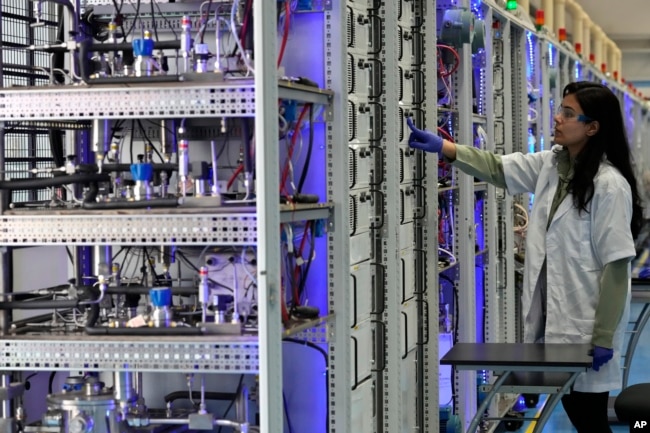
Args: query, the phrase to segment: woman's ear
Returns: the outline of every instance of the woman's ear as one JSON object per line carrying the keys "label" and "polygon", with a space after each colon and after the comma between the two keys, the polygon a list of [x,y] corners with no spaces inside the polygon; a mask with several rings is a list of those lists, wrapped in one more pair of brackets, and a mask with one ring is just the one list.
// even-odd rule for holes
{"label": "woman's ear", "polygon": [[587,129],[587,134],[588,136],[592,136],[596,135],[599,130],[600,126],[598,121],[591,121],[586,125]]}

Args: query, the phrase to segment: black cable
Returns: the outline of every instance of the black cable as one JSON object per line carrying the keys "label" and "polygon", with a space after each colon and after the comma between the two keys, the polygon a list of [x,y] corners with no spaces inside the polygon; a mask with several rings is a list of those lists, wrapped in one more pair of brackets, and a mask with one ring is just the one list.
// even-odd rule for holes
{"label": "black cable", "polygon": [[144,250],[144,254],[151,270],[151,273],[154,279],[154,286],[155,284],[156,286],[159,281],[159,276],[156,272],[150,256],[145,246],[143,249]]}
{"label": "black cable", "polygon": [[129,146],[130,150],[130,161],[131,163],[135,163],[136,161],[134,157],[133,148],[134,143],[135,125],[135,121],[133,120],[131,121],[130,142]]}
{"label": "black cable", "polygon": [[76,308],[80,301],[72,299],[62,299],[58,300],[49,300],[27,301],[4,301],[0,302],[0,310],[8,310],[12,309],[23,310],[46,309],[53,309]]}
{"label": "black cable", "polygon": [[116,11],[115,13],[116,17],[116,20],[120,23],[120,27],[122,31],[123,41],[126,42],[126,32],[124,27],[123,24],[121,13],[121,9],[123,5],[123,1],[120,2],[120,6],[117,5],[117,1],[113,0],[113,4]]}
{"label": "black cable", "polygon": [[325,432],[329,431],[329,364],[328,355],[326,351],[315,343],[309,341],[301,340],[290,338],[285,338],[281,341],[302,345],[313,349],[318,351],[323,355],[326,372],[325,376],[326,378],[326,425]]}
{"label": "black cable", "polygon": [[66,252],[71,263],[72,264],[74,264],[74,261],[73,256],[69,248],[69,247],[66,246]]}
{"label": "black cable", "polygon": [[[237,394],[230,393],[214,392],[208,391],[204,393],[204,398],[207,400],[218,400],[229,401],[236,400]],[[164,396],[165,403],[170,403],[176,400],[185,399],[189,399],[190,395],[189,391],[175,391],[169,393]],[[202,393],[199,391],[191,391],[191,400],[197,400],[201,399]]]}
{"label": "black cable", "polygon": [[160,14],[167,25],[167,29],[171,31],[173,35],[175,40],[177,40],[178,36],[172,24],[166,16],[162,11],[158,1],[152,1],[152,5],[154,2],[158,10],[159,14]]}
{"label": "black cable", "polygon": [[284,392],[282,393],[284,412],[285,412],[285,416],[288,427],[289,433],[293,433],[293,429],[289,414],[287,402],[285,393]]}
{"label": "black cable", "polygon": [[314,140],[313,112],[313,104],[309,104],[309,136],[307,152],[298,184],[297,189],[297,194],[301,194],[306,177],[309,168],[312,151]]}
{"label": "black cable", "polygon": [[53,384],[54,378],[56,374],[56,371],[52,371],[50,374],[48,382],[48,394],[53,394]]}
{"label": "black cable", "polygon": [[251,137],[249,124],[248,119],[244,118],[242,121],[242,137],[244,152],[243,150],[244,162],[244,171],[247,173],[252,173],[254,168],[254,164],[252,152],[251,141]]}
{"label": "black cable", "polygon": [[135,27],[137,19],[139,19],[140,8],[141,4],[141,0],[137,0],[135,12],[133,17],[133,21],[128,31],[124,36],[124,40],[125,42],[127,37],[128,37]]}
{"label": "black cable", "polygon": [[[106,295],[120,294],[141,295],[147,295],[151,292],[151,287],[140,285],[122,285],[120,286],[110,286],[106,288]],[[172,286],[170,289],[173,296],[190,296],[197,295],[197,289],[195,286],[191,287],[185,286]]]}
{"label": "black cable", "polygon": [[24,179],[4,180],[0,182],[0,189],[4,190],[13,191],[24,189],[41,189],[56,186],[66,185],[72,183],[80,183],[85,184],[93,182],[107,182],[111,180],[110,176],[106,174],[83,174],[78,173],[53,177],[36,177]]}
{"label": "black cable", "polygon": [[157,198],[149,200],[131,201],[115,201],[105,202],[87,201],[82,204],[83,209],[92,210],[124,209],[137,209],[160,208],[169,208],[178,206],[178,199],[174,197],[175,198]]}
{"label": "black cable", "polygon": [[[210,20],[211,8],[213,1],[214,0],[209,0],[206,16],[206,21],[201,31],[200,37],[200,43],[203,44],[204,42],[204,35],[207,28],[207,22]],[[216,25],[218,26],[219,24],[217,21]]]}
{"label": "black cable", "polygon": [[[65,77],[63,73],[54,71],[62,71],[65,67],[65,57],[64,53],[57,52],[52,55],[52,62],[54,81],[60,84],[65,83]],[[65,21],[62,19],[60,19],[57,28],[57,32],[56,43],[63,43],[65,39]],[[58,17],[62,17],[64,13],[64,5],[57,5],[56,13]]]}
{"label": "black cable", "polygon": [[[235,398],[232,399],[229,405],[224,412],[221,418],[222,419],[226,419],[228,415],[228,414],[234,405],[236,400],[236,396],[240,393],[243,382],[244,377],[243,373],[240,377],[235,393]],[[219,426],[217,433],[221,433],[223,426]]]}
{"label": "black cable", "polygon": [[111,264],[113,263],[120,254],[126,250],[126,247],[121,247],[118,251],[118,252],[114,254],[111,258]]}
{"label": "black cable", "polygon": [[112,335],[135,336],[194,336],[203,335],[203,331],[201,328],[180,326],[174,327],[151,328],[147,327],[131,328],[123,327],[119,328],[97,327],[88,326],[84,328],[87,335]]}
{"label": "black cable", "polygon": [[[310,249],[308,258],[306,263],[304,267],[304,272],[303,272],[299,286],[299,294],[301,298],[305,289],[305,287],[310,268],[311,266],[312,260],[311,260],[314,254],[315,246],[315,221],[311,221],[310,226]],[[305,233],[303,236],[307,235]]]}
{"label": "black cable", "polygon": [[[146,278],[147,271],[146,254],[143,253],[142,256],[142,265],[140,269],[142,274],[142,278],[141,281],[144,282]],[[144,247],[142,252],[146,252],[146,247]]]}
{"label": "black cable", "polygon": [[150,138],[149,138],[143,125],[141,121],[141,120],[138,119],[138,125],[142,133],[143,137],[148,143],[159,158],[160,158],[161,162],[165,161],[163,157],[156,147],[154,145]]}
{"label": "black cable", "polygon": [[126,248],[126,250],[124,256],[120,265],[120,273],[124,272],[124,266],[129,253],[130,253],[132,247],[130,246]]}
{"label": "black cable", "polygon": [[158,42],[159,38],[157,30],[157,26],[155,16],[154,4],[155,2],[156,1],[152,0],[150,2],[151,11],[152,25],[154,32],[156,42],[157,40]]}
{"label": "black cable", "polygon": [[34,372],[36,373],[33,373],[27,376],[23,381],[24,382],[26,382],[31,378],[37,375],[38,373],[39,372]]}
{"label": "black cable", "polygon": [[65,158],[63,148],[63,136],[62,138],[63,131],[56,129],[50,129],[48,132],[48,137],[50,149],[54,164],[57,167],[62,167],[65,163]]}

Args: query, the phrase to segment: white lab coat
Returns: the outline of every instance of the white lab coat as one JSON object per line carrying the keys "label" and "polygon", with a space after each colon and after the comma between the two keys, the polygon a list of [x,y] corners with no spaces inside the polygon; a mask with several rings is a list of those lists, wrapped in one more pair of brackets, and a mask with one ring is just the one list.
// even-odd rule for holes
{"label": "white lab coat", "polygon": [[[570,193],[560,204],[547,231],[546,227],[551,206],[559,180],[554,151],[543,151],[529,154],[514,153],[502,157],[507,189],[510,194],[534,192],[535,196],[530,218],[535,223],[528,226],[526,238],[526,252],[522,304],[525,342],[534,342],[534,331],[541,317],[541,306],[539,295],[535,290],[544,260],[547,259],[547,318],[544,339],[545,343],[590,343],[599,296],[600,287],[599,283],[604,265],[614,261],[635,256],[634,242],[630,230],[632,211],[632,200],[629,185],[617,169],[604,160],[594,180],[595,188],[594,195],[588,207],[590,211],[580,213],[575,209]],[[629,317],[630,284],[624,313],[614,335],[614,357],[597,371],[591,370],[580,375],[573,387],[577,392],[603,392],[621,388],[622,380],[620,362],[624,331]]]}

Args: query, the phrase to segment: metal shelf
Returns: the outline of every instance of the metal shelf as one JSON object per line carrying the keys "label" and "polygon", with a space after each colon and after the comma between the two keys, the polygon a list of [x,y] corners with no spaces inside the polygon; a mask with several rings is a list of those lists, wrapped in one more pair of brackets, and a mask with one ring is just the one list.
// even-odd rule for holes
{"label": "metal shelf", "polygon": [[[257,373],[259,368],[259,345],[257,335],[215,335],[172,337],[168,336],[150,337],[120,335],[102,336],[90,336],[82,333],[60,334],[45,332],[41,334],[13,336],[3,336],[3,355],[2,368],[8,370],[53,371],[57,370],[114,371],[191,372],[222,373]],[[330,315],[310,320],[294,320],[283,332],[283,338],[290,337],[308,342],[325,344],[328,340],[328,322],[335,316]]]}
{"label": "metal shelf", "polygon": [[[255,82],[249,78],[227,81],[184,81],[164,83],[146,83],[103,85],[53,86],[33,87],[0,91],[0,121],[75,120],[108,119],[179,118],[232,117],[251,117],[255,115]],[[330,91],[306,86],[284,81],[279,81],[279,97],[304,102],[329,105],[334,94]]]}
{"label": "metal shelf", "polygon": [[[109,210],[100,212],[81,210],[11,210],[0,216],[0,245],[32,246],[47,245],[137,245],[148,244],[171,245],[195,245],[200,244],[245,246],[257,244],[257,219],[255,206],[225,206],[213,208],[160,208],[145,210]],[[302,205],[281,205],[281,222],[289,222],[322,219],[330,219],[331,203]]]}
{"label": "metal shelf", "polygon": [[3,356],[2,367],[6,370],[38,370],[131,371],[235,373],[257,373],[259,366],[258,341],[256,336],[165,337],[152,338],[117,336],[58,335],[45,334],[40,336],[3,336]]}

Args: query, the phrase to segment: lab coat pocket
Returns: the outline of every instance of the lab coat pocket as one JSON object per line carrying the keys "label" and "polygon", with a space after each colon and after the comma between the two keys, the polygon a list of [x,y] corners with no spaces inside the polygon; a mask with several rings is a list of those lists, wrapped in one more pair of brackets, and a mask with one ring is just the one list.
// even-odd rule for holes
{"label": "lab coat pocket", "polygon": [[567,325],[568,328],[574,330],[575,340],[569,342],[581,343],[590,342],[592,337],[594,324],[595,320],[591,319],[587,320],[571,317]]}
{"label": "lab coat pocket", "polygon": [[566,320],[561,323],[547,323],[547,342],[568,343],[590,343],[593,331],[594,320],[585,320],[573,317],[566,317]]}
{"label": "lab coat pocket", "polygon": [[577,255],[580,257],[579,262],[580,269],[587,271],[593,271],[601,268],[600,267],[596,258],[591,240],[591,216],[589,213],[582,211],[578,217],[577,226],[579,228],[580,238],[578,242],[578,248],[581,248]]}

